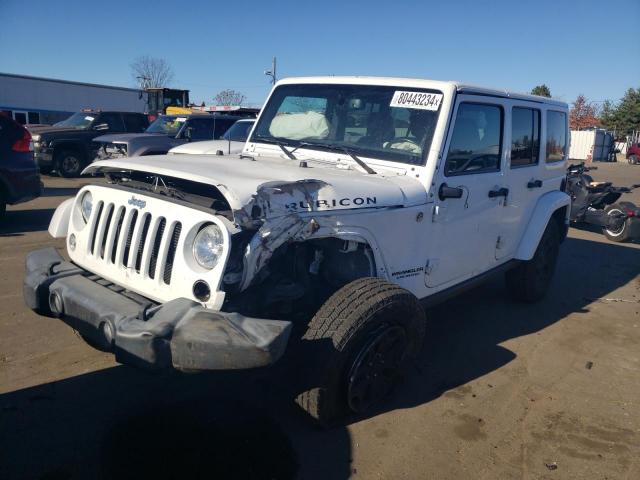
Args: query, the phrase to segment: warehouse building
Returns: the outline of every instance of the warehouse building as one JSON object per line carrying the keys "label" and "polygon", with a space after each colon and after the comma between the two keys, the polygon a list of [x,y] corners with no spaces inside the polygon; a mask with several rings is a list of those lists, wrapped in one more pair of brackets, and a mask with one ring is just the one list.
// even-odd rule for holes
{"label": "warehouse building", "polygon": [[145,113],[146,97],[137,89],[70,81],[13,74],[0,73],[0,110],[22,124],[52,124],[66,118],[75,112],[85,109],[91,109],[125,111]]}

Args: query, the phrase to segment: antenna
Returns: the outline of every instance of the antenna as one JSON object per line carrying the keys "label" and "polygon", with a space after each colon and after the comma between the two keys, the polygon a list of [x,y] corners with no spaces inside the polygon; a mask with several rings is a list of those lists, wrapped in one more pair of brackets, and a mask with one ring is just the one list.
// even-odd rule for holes
{"label": "antenna", "polygon": [[276,73],[276,57],[274,56],[272,60],[272,66],[271,70],[265,70],[264,73],[265,75],[270,76],[272,80],[272,83],[274,86],[277,80]]}

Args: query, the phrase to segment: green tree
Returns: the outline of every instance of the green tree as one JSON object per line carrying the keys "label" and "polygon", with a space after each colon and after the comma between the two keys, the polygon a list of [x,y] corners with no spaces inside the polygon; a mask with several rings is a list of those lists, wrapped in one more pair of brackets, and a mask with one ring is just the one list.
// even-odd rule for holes
{"label": "green tree", "polygon": [[602,127],[608,130],[618,130],[616,114],[617,110],[615,103],[610,100],[605,100],[602,105],[599,118],[601,123]]}
{"label": "green tree", "polygon": [[628,134],[634,131],[640,130],[640,89],[629,88],[617,106],[615,116],[617,129],[623,134]]}
{"label": "green tree", "polygon": [[535,87],[531,90],[531,94],[546,97],[551,98],[551,93],[549,88],[546,84],[542,84]]}

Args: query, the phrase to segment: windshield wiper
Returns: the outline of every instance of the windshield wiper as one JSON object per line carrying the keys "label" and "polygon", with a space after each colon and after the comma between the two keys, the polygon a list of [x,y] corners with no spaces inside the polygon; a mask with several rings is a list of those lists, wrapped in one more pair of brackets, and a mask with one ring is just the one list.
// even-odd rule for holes
{"label": "windshield wiper", "polygon": [[293,160],[297,160],[297,157],[294,156],[293,153],[285,148],[284,143],[279,141],[261,137],[256,137],[255,139],[257,142],[277,145],[285,154],[288,158]]}
{"label": "windshield wiper", "polygon": [[377,172],[370,167],[366,163],[347,148],[342,146],[335,145],[315,144],[317,143],[302,142],[295,147],[290,153],[292,153],[299,148],[309,147],[314,148],[336,151],[344,153],[348,155],[364,170],[369,174],[377,174]]}

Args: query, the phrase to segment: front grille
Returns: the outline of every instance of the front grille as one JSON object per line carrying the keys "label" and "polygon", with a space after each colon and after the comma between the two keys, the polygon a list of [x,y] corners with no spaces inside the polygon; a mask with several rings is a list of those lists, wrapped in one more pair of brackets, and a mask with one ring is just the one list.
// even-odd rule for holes
{"label": "front grille", "polygon": [[88,244],[88,253],[96,259],[119,268],[128,268],[141,278],[151,278],[170,286],[174,259],[182,228],[181,222],[176,221],[170,222],[163,216],[155,216],[148,212],[139,212],[137,208],[127,205],[119,205],[98,201]]}

